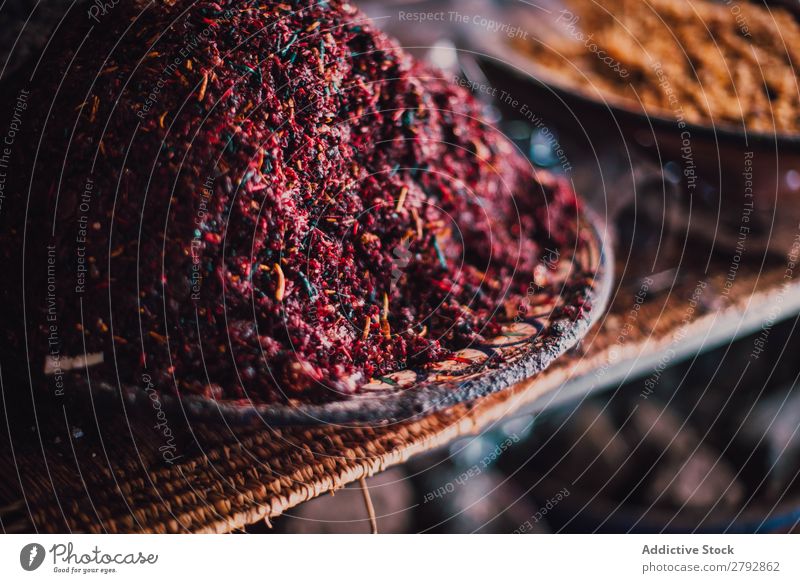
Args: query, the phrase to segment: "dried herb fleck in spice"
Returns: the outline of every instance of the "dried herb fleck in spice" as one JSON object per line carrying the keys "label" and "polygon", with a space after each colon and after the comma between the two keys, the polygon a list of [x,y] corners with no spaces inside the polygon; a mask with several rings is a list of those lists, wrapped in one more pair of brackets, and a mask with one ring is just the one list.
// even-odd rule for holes
{"label": "dried herb fleck in spice", "polygon": [[[511,316],[545,266],[541,257],[575,242],[577,202],[566,184],[532,168],[504,137],[482,120],[477,102],[441,72],[415,61],[346,2],[235,2],[135,2],[117,5],[80,45],[86,29],[79,17],[57,35],[33,82],[37,112],[21,164],[34,165],[26,260],[29,336],[35,355],[48,352],[46,245],[55,245],[54,301],[60,355],[103,354],[104,364],[89,370],[137,387],[146,373],[157,391],[263,401],[331,398],[331,390],[352,394],[370,379],[409,366],[425,366],[498,331],[500,321]],[[5,232],[19,239],[25,203],[19,200],[4,207]]]}

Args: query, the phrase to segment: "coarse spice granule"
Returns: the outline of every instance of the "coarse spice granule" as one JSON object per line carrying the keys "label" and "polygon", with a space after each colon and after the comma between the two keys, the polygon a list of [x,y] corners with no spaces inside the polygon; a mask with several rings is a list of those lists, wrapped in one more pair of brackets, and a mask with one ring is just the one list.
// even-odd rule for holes
{"label": "coarse spice granule", "polygon": [[[57,33],[33,79],[31,120],[24,153],[15,158],[18,196],[3,208],[3,253],[15,274],[3,293],[8,311],[19,310],[24,292],[29,349],[36,375],[47,354],[64,362],[77,355],[102,353],[103,365],[88,368],[89,375],[105,374],[112,383],[134,384],[146,374],[157,392],[269,402],[330,399],[338,393],[355,393],[370,379],[410,366],[425,366],[498,331],[501,321],[511,319],[546,266],[542,258],[576,243],[578,202],[568,184],[532,167],[507,139],[481,118],[479,104],[441,72],[416,61],[346,2],[237,2],[135,2],[117,5],[90,31],[83,14],[74,14]],[[21,243],[26,214],[25,288],[21,283]],[[17,350],[25,340],[19,325],[9,337]],[[47,245],[54,245],[56,260],[48,272]]]}

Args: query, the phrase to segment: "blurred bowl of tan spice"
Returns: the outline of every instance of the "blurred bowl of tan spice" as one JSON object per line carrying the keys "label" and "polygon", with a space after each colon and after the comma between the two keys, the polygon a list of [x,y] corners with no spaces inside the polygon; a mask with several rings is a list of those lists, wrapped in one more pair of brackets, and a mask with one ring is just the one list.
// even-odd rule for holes
{"label": "blurred bowl of tan spice", "polygon": [[800,217],[795,199],[800,188],[800,95],[796,64],[800,58],[800,25],[793,11],[779,4],[764,5],[756,2],[725,3],[708,0],[634,2],[629,0],[546,0],[535,7],[515,2],[501,3],[493,19],[517,23],[522,31],[511,35],[482,33],[473,26],[464,26],[460,32],[461,47],[477,53],[484,72],[493,86],[503,86],[516,102],[535,104],[536,111],[567,134],[586,135],[594,149],[617,138],[627,148],[632,145],[667,169],[664,181],[676,187],[681,200],[694,215],[694,223],[676,225],[706,237],[712,236],[725,248],[735,244],[743,215],[747,214],[751,249],[788,252]]}

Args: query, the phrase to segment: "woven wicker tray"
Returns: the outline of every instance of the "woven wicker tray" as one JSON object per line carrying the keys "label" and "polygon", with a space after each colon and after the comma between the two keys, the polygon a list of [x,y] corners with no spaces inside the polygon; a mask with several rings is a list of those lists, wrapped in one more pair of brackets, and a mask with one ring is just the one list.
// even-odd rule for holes
{"label": "woven wicker tray", "polygon": [[[41,434],[33,430],[32,418],[22,419],[19,405],[8,401],[15,393],[4,376],[4,419],[15,419],[0,441],[0,525],[5,531],[180,532],[228,532],[281,514],[293,506],[404,461],[414,455],[446,444],[459,436],[477,432],[518,411],[537,407],[561,396],[599,388],[596,378],[614,382],[620,370],[630,374],[634,362],[644,363],[676,345],[677,331],[682,339],[706,340],[706,347],[756,328],[763,322],[795,315],[800,309],[800,284],[786,277],[786,263],[779,260],[769,267],[758,270],[742,265],[732,287],[726,293],[724,276],[705,278],[705,265],[694,270],[684,263],[670,293],[651,293],[632,326],[626,327],[638,283],[620,284],[610,311],[601,326],[591,330],[580,346],[539,376],[503,392],[414,421],[374,428],[292,427],[271,430],[190,424],[173,419],[175,456],[180,456],[173,464],[165,463],[163,435],[153,430],[152,419],[134,418],[125,410],[100,413],[102,407],[37,409],[38,426],[49,428]],[[688,303],[699,280],[708,282],[702,303],[690,311]],[[712,265],[710,272],[723,274],[725,264]],[[31,399],[28,390],[19,399]]]}

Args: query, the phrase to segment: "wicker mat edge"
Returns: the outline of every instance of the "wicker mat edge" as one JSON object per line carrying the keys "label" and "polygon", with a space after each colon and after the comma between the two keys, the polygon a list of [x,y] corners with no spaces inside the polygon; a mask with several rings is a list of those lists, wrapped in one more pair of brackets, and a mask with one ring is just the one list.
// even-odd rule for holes
{"label": "wicker mat edge", "polygon": [[[446,445],[456,438],[478,433],[522,407],[555,390],[574,376],[588,374],[612,363],[610,355],[613,343],[594,351],[589,349],[590,354],[574,354],[563,359],[536,377],[523,382],[500,394],[484,398],[470,407],[459,407],[451,410],[466,409],[460,419],[453,424],[451,415],[449,423],[432,431],[422,439],[415,439],[400,449],[396,449],[369,463],[358,463],[340,474],[293,491],[289,495],[275,499],[270,506],[229,517],[225,524],[209,525],[196,532],[230,532],[261,520],[275,518],[291,508],[327,492],[343,487],[362,478],[367,478],[394,465],[402,464],[413,456]],[[762,291],[756,291],[733,302],[720,313],[714,312],[688,322],[682,319],[677,322],[683,326],[681,337],[704,336],[715,323],[726,317],[743,317],[745,310],[763,313],[763,321],[769,317],[766,308],[773,305],[776,291],[785,294],[800,294],[800,282],[784,286],[782,282]],[[649,335],[643,343],[622,346],[618,344],[613,363],[619,365],[641,357],[644,353],[656,354],[674,344],[677,327],[670,326],[659,334]],[[602,327],[596,326],[583,343],[594,344],[602,335]],[[441,416],[431,416],[428,420],[439,420]]]}
{"label": "wicker mat edge", "polygon": [[[404,462],[411,457],[444,446],[459,437],[477,433],[544,396],[553,395],[571,379],[662,351],[675,342],[675,333],[680,327],[684,337],[702,336],[722,320],[739,322],[747,315],[767,319],[779,293],[788,298],[800,294],[800,283],[785,281],[783,268],[750,277],[742,275],[724,304],[686,320],[687,304],[694,282],[669,299],[642,305],[641,326],[620,343],[619,331],[630,308],[629,296],[613,308],[601,326],[593,328],[580,346],[537,377],[498,394],[417,420],[392,426],[351,428],[318,427],[314,428],[252,429],[237,436],[209,427],[203,441],[207,448],[171,468],[133,455],[122,440],[109,455],[90,442],[83,453],[57,456],[47,452],[47,477],[43,475],[41,451],[22,462],[18,451],[16,468],[12,457],[0,451],[0,473],[6,482],[15,481],[19,468],[24,498],[9,499],[7,484],[0,488],[0,521],[4,530],[51,532],[79,531],[102,532],[177,532],[222,533],[237,530],[263,520],[269,521],[301,503]],[[137,447],[147,439],[135,436]]]}

